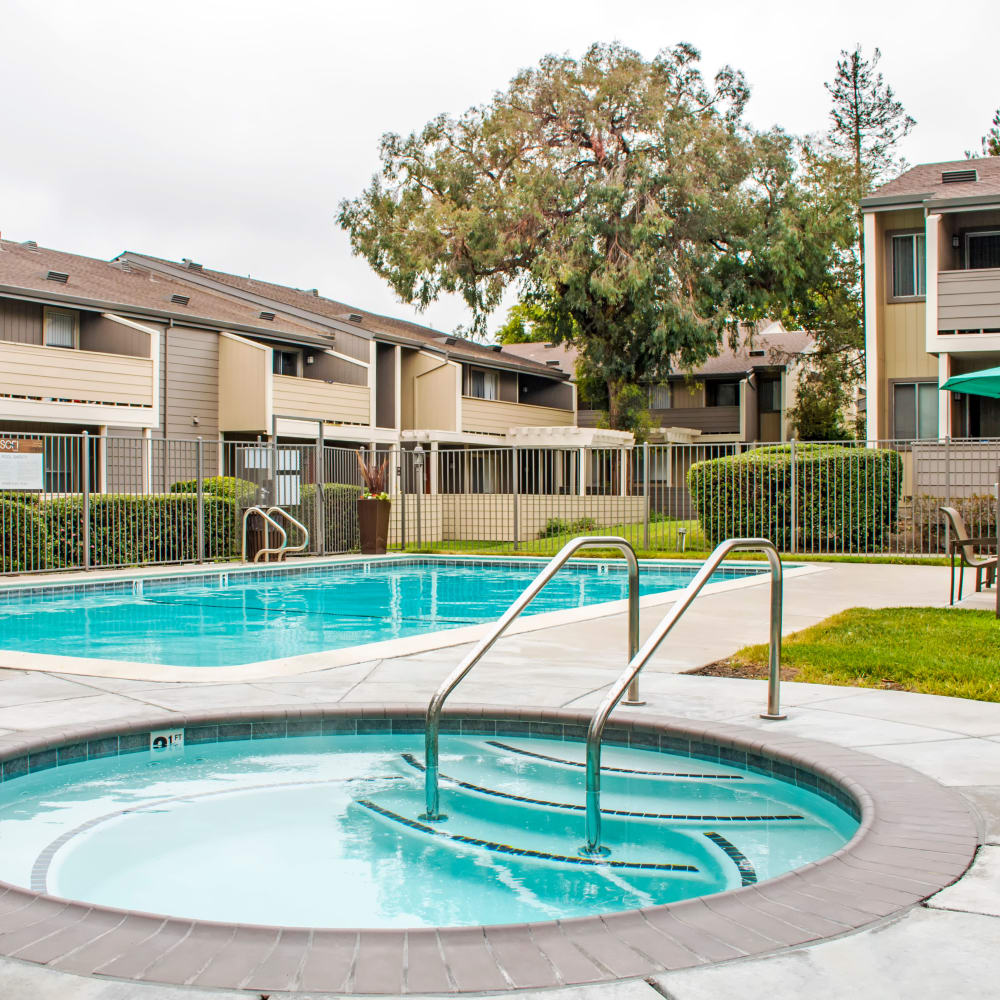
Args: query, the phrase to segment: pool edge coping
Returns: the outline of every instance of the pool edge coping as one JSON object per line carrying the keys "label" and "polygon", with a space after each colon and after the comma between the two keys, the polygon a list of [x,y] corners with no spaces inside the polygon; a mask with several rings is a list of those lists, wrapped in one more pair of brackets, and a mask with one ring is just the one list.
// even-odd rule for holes
{"label": "pool edge coping", "polygon": [[[852,840],[828,857],[755,885],[660,906],[601,915],[525,924],[451,928],[370,929],[310,929],[211,922],[93,906],[0,883],[0,953],[69,971],[178,985],[342,993],[454,993],[566,986],[640,976],[766,954],[843,935],[905,911],[960,878],[981,843],[973,815],[958,793],[909,768],[828,743],[740,726],[621,711],[614,716],[614,729],[664,732],[771,757],[822,776],[850,794],[861,808],[861,822]],[[187,728],[231,722],[349,718],[360,720],[422,719],[426,707],[414,704],[330,705],[211,710],[191,713],[145,712],[110,724],[56,728],[22,736],[0,736],[0,761],[82,741],[165,728]],[[284,937],[309,933],[298,968],[305,971],[312,952],[351,954],[343,978],[323,986],[301,981],[290,987],[258,977]],[[435,940],[448,976],[428,988],[410,989],[401,965],[396,979],[385,961],[395,953],[404,964],[410,939]],[[586,726],[589,713],[457,704],[445,718]],[[148,961],[131,976],[115,970],[116,955],[87,970],[87,948],[113,948],[113,933],[146,922],[151,932],[128,951],[134,965],[143,947]],[[385,989],[362,989],[370,975],[392,979]],[[600,974],[577,979],[567,969],[587,965]],[[32,907],[38,919],[25,927],[17,914]],[[82,941],[70,951],[57,954],[60,938]],[[261,959],[261,938],[268,940],[272,950]],[[234,981],[233,965],[245,973]]]}

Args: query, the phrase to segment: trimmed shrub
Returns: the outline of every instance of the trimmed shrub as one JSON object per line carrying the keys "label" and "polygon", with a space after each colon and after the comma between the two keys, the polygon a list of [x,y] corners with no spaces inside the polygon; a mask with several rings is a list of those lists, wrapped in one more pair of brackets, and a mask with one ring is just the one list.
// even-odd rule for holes
{"label": "trimmed shrub", "polygon": [[[953,498],[949,500],[927,495],[915,497],[913,501],[912,515],[914,542],[922,552],[946,552],[946,521],[940,510],[941,505],[953,507],[962,515],[971,537],[996,537],[996,498],[990,494],[980,494],[962,498]],[[990,549],[986,544],[977,548]]]}
{"label": "trimmed shrub", "polygon": [[574,521],[569,521],[559,518],[551,518],[539,532],[538,537],[540,539],[555,537],[566,534],[574,534],[590,532],[598,527],[595,518],[585,517]]}
{"label": "trimmed shrub", "polygon": [[[324,548],[325,552],[341,552],[354,551],[360,549],[360,540],[357,515],[357,501],[363,493],[363,487],[354,484],[325,483],[322,488],[323,502]],[[294,513],[309,529],[312,548],[317,544],[316,501],[316,484],[304,484],[301,489],[301,503]]]}
{"label": "trimmed shrub", "polygon": [[[825,445],[797,444],[795,449],[796,545],[797,551],[861,553],[885,550],[896,525],[902,481],[902,458],[896,451]],[[792,547],[792,465],[790,445],[758,447],[739,455],[696,463],[688,472],[688,487],[705,535],[713,545],[729,537],[765,536],[786,552]]]}
{"label": "trimmed shrub", "polygon": [[[90,565],[130,565],[191,560],[197,558],[197,497],[183,493],[171,496],[93,495],[90,501]],[[52,565],[56,567],[84,566],[83,501],[79,496],[48,500],[41,508],[52,544]],[[238,555],[240,547],[238,506],[233,500],[207,494],[204,498],[204,551],[206,559],[226,559]]]}
{"label": "trimmed shrub", "polygon": [[[250,506],[256,501],[258,488],[255,483],[237,477],[227,476],[206,477],[203,481],[203,491],[206,496],[215,496],[236,501],[242,507]],[[170,488],[170,493],[197,493],[197,479],[192,479],[175,482]]]}
{"label": "trimmed shrub", "polygon": [[37,503],[23,503],[0,497],[0,572],[20,572],[48,568],[51,564],[51,551],[46,523],[39,511]]}

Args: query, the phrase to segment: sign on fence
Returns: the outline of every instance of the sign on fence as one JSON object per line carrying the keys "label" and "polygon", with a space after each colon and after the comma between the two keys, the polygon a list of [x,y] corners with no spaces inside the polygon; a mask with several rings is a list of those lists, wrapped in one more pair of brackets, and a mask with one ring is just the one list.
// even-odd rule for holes
{"label": "sign on fence", "polygon": [[44,446],[42,440],[0,438],[0,490],[42,491],[44,487]]}

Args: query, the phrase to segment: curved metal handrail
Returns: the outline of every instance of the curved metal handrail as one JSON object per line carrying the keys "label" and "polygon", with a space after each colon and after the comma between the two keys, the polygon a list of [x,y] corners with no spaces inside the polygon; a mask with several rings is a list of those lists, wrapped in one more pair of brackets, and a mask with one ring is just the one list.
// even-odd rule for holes
{"label": "curved metal handrail", "polygon": [[631,659],[616,683],[593,715],[588,730],[586,749],[586,843],[580,852],[589,855],[605,855],[610,852],[600,844],[601,832],[600,789],[601,741],[606,722],[627,689],[727,555],[736,550],[758,550],[766,552],[771,573],[769,685],[767,712],[760,715],[763,719],[778,720],[786,718],[780,712],[780,678],[782,591],[782,568],[777,549],[771,541],[761,538],[736,538],[724,541],[717,546],[675,604],[654,630],[641,648]]}
{"label": "curved metal handrail", "polygon": [[629,602],[628,657],[631,662],[638,647],[639,611],[638,562],[634,550],[628,541],[616,536],[588,536],[571,540],[550,561],[497,622],[493,629],[485,636],[442,683],[432,697],[427,708],[425,731],[425,796],[426,812],[419,818],[423,820],[437,821],[447,818],[439,812],[439,787],[438,778],[440,718],[444,703],[453,690],[575,552],[584,547],[614,547],[623,553],[628,563]]}
{"label": "curved metal handrail", "polygon": [[306,526],[287,511],[278,506],[272,506],[267,509],[267,512],[270,516],[276,513],[283,516],[297,529],[301,532],[303,539],[301,543],[294,545],[284,545],[279,555],[282,560],[290,553],[295,553],[304,551],[308,546],[310,538],[309,532]]}
{"label": "curved metal handrail", "polygon": [[247,522],[251,513],[258,513],[268,523],[274,527],[279,534],[281,543],[277,548],[265,547],[261,549],[255,554],[253,562],[258,563],[262,556],[268,556],[274,554],[281,554],[287,546],[287,533],[283,527],[271,517],[269,513],[259,506],[251,506],[244,512],[242,538],[242,549],[241,554],[243,563],[247,561]]}

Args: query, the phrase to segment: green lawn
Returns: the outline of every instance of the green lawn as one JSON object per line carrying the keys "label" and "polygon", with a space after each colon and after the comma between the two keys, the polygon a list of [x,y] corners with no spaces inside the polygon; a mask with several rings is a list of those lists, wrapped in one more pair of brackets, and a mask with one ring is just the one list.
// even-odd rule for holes
{"label": "green lawn", "polygon": [[[919,608],[867,609],[856,608],[845,611],[785,639],[783,646],[783,675],[792,680],[813,683],[894,689],[989,701],[1000,701],[1000,624],[991,611]],[[729,676],[766,676],[767,645],[744,647],[731,658],[699,672]]]}

